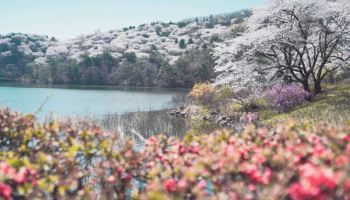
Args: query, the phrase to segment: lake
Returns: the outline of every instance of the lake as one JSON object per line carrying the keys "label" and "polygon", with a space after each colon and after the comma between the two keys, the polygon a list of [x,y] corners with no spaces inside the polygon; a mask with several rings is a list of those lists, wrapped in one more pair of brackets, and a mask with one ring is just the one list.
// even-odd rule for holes
{"label": "lake", "polygon": [[140,88],[108,87],[79,87],[75,86],[65,87],[38,87],[18,85],[2,85],[0,87],[0,103],[2,107],[8,106],[14,110],[23,113],[36,113],[40,107],[42,107],[41,111],[37,114],[41,119],[51,113],[58,117],[75,116],[82,116],[99,117],[108,114],[119,114],[128,112],[145,111],[157,110],[169,108],[171,100],[175,95],[184,94],[186,90],[164,89]]}

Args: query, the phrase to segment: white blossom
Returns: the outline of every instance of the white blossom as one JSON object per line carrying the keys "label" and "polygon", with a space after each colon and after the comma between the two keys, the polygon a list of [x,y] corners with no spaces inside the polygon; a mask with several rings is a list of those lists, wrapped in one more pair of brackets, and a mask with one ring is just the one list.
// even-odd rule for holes
{"label": "white blossom", "polygon": [[[270,0],[266,6],[257,8],[253,11],[253,15],[245,22],[247,29],[244,33],[237,37],[218,45],[215,49],[216,65],[215,70],[220,73],[216,81],[217,84],[231,84],[235,89],[240,90],[248,88],[253,88],[262,89],[268,82],[274,78],[288,77],[303,84],[307,90],[309,82],[314,81],[318,84],[323,77],[323,75],[339,68],[350,60],[349,54],[350,34],[350,0]],[[336,64],[336,68],[331,69],[328,67],[331,63]]]}

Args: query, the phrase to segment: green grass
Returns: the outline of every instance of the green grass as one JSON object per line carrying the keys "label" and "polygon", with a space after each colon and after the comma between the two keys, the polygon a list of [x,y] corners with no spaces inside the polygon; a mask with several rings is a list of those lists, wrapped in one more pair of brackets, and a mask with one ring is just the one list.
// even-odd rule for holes
{"label": "green grass", "polygon": [[260,111],[261,118],[263,124],[272,126],[279,122],[284,121],[288,119],[292,119],[300,123],[304,122],[317,123],[324,122],[328,122],[334,124],[342,124],[348,122],[350,119],[350,85],[343,85],[339,86],[328,86],[324,89],[324,93],[316,96],[313,100],[302,105],[288,112],[284,113],[277,113],[272,111],[266,107]]}

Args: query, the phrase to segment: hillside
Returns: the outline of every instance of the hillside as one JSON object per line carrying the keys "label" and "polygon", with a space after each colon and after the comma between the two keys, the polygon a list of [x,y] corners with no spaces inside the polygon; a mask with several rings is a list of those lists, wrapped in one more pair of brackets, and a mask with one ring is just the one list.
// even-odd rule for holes
{"label": "hillside", "polygon": [[324,93],[317,96],[311,101],[299,106],[292,110],[286,113],[274,113],[267,109],[261,112],[262,116],[263,123],[269,125],[275,125],[276,123],[285,121],[288,119],[292,119],[299,123],[306,122],[310,122],[316,124],[321,122],[325,122],[340,125],[345,123],[349,120],[350,116],[350,87],[349,83],[344,85],[336,86],[328,86]]}
{"label": "hillside", "polygon": [[209,80],[214,77],[212,68],[214,64],[211,54],[211,49],[214,43],[224,40],[226,36],[234,34],[234,27],[250,15],[251,11],[241,11],[220,15],[189,19],[174,23],[155,22],[150,24],[143,24],[137,27],[132,26],[121,29],[95,33],[64,41],[57,41],[54,37],[40,36],[28,34],[16,33],[0,36],[0,78],[18,81],[30,81],[40,83],[73,84],[125,85],[179,87],[190,87],[196,82]]}
{"label": "hillside", "polygon": [[350,113],[350,85],[345,83],[335,85],[333,84],[324,84],[324,92],[315,96],[313,94],[308,101],[301,102],[287,110],[279,111],[274,108],[271,104],[271,100],[268,99],[267,94],[268,90],[262,93],[258,99],[253,102],[243,103],[238,95],[234,93],[231,88],[224,86],[212,86],[205,84],[196,84],[189,94],[189,98],[187,104],[182,108],[177,110],[173,110],[169,113],[179,118],[184,118],[188,121],[190,132],[195,133],[199,132],[204,133],[209,133],[212,131],[223,127],[235,129],[237,131],[242,131],[245,125],[252,123],[259,127],[268,127],[272,128],[281,123],[292,120],[298,125],[316,125],[320,123],[325,123],[337,125],[343,125],[349,123]]}
{"label": "hillside", "polygon": [[3,36],[0,35],[0,79],[5,80],[22,79],[26,78],[26,74],[28,74],[28,69],[27,65],[37,59],[45,57],[46,50],[52,43],[48,37],[29,34],[19,34],[13,33]]}

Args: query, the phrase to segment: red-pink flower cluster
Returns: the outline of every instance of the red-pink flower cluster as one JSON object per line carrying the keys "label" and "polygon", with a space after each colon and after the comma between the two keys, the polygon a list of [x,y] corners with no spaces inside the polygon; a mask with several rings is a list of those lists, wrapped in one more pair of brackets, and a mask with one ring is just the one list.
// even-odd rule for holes
{"label": "red-pink flower cluster", "polygon": [[[139,171],[132,174],[142,174],[141,171],[146,173],[138,178],[147,181],[145,193],[141,193],[140,197],[151,198],[150,194],[157,192],[169,197],[192,197],[196,199],[215,197],[219,194],[234,199],[249,199],[253,198],[282,199],[287,197],[293,199],[331,199],[340,196],[350,198],[350,175],[350,160],[350,133],[349,128],[337,129],[325,126],[320,126],[310,130],[298,129],[292,122],[279,127],[273,132],[266,129],[248,129],[240,135],[232,136],[226,132],[220,132],[198,137],[195,141],[183,142],[176,139],[162,136],[158,138],[154,137],[147,141],[146,147],[139,155]],[[155,186],[161,184],[161,188]]]}
{"label": "red-pink flower cluster", "polygon": [[323,199],[329,195],[333,195],[338,183],[340,183],[341,174],[333,172],[333,170],[325,168],[317,167],[313,164],[307,163],[299,167],[299,173],[300,177],[298,182],[292,184],[288,189],[289,193],[293,199]]}
{"label": "red-pink flower cluster", "polygon": [[12,189],[8,184],[0,183],[0,197],[1,197],[6,200],[8,200],[12,199],[11,195],[12,193]]}
{"label": "red-pink flower cluster", "polygon": [[308,125],[300,127],[291,122],[279,125],[271,130],[264,128],[257,129],[250,125],[241,133],[237,134],[221,130],[208,135],[193,134],[183,140],[165,136],[152,137],[147,140],[143,150],[135,149],[133,141],[129,140],[123,144],[114,136],[101,132],[101,129],[88,123],[74,124],[61,124],[54,122],[35,126],[31,116],[23,117],[8,110],[0,110],[0,141],[8,150],[0,153],[0,198],[7,200],[14,199],[31,199],[42,198],[43,194],[50,199],[95,199],[97,195],[104,199],[195,199],[325,199],[350,199],[350,126],[338,127]]}
{"label": "red-pink flower cluster", "polygon": [[12,182],[12,184],[11,185],[16,186],[23,184],[28,183],[34,186],[37,184],[37,180],[35,178],[36,174],[37,174],[35,170],[33,170],[23,167],[18,170],[11,166],[5,162],[1,162],[0,165],[0,178],[1,176],[0,183],[0,196],[5,199],[13,199],[11,198],[12,192],[13,190],[8,182]]}

